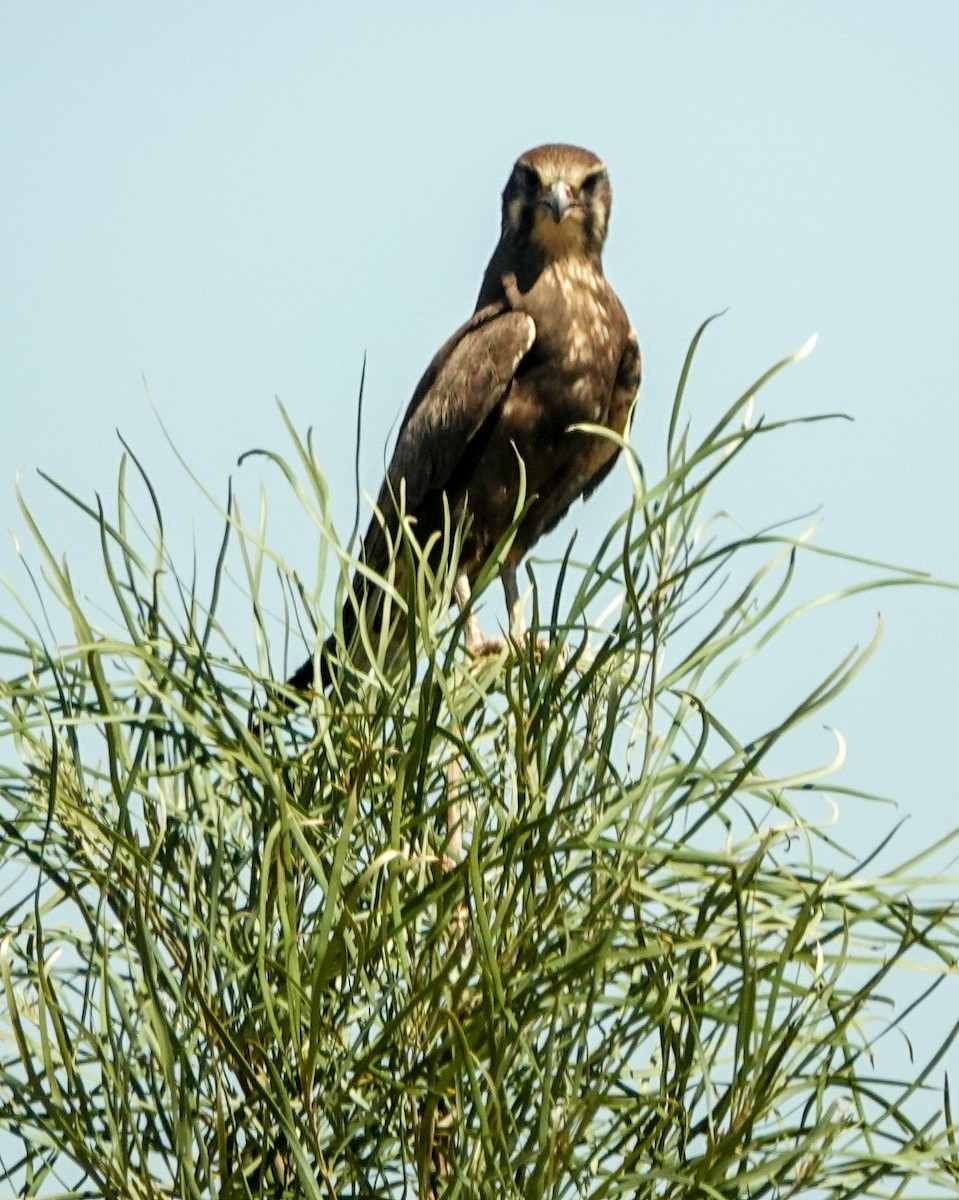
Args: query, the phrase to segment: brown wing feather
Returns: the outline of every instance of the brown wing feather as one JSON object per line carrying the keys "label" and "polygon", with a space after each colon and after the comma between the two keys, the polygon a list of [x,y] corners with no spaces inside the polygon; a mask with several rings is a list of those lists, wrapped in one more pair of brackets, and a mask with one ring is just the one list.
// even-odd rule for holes
{"label": "brown wing feather", "polygon": [[[519,364],[535,340],[535,324],[530,316],[491,305],[479,312],[449,339],[433,360],[416,389],[403,420],[396,446],[378,498],[378,509],[389,527],[395,519],[395,501],[405,480],[405,510],[414,515],[427,493],[443,489],[462,459],[469,444],[494,409],[504,400]],[[367,537],[367,561],[374,560],[382,538],[380,522],[374,519]]]}

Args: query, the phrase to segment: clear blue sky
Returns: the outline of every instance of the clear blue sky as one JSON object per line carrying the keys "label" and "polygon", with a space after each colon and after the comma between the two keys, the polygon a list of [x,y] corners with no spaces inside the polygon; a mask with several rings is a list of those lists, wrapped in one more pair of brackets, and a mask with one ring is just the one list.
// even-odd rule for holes
{"label": "clear blue sky", "polygon": [[[231,472],[249,511],[265,478],[277,545],[306,579],[316,564],[308,528],[289,522],[278,478],[255,462],[236,471],[237,456],[254,445],[287,450],[273,398],[280,395],[299,429],[313,424],[342,524],[352,517],[355,398],[363,355],[369,356],[361,480],[375,492],[392,426],[433,351],[469,312],[497,231],[499,194],[516,154],[544,140],[577,141],[606,158],[616,195],[605,266],[639,331],[647,369],[635,441],[657,471],[669,403],[688,340],[704,316],[730,306],[703,346],[688,409],[702,430],[756,374],[818,330],[819,348],[762,398],[771,416],[844,409],[855,423],[809,427],[745,461],[723,498],[745,530],[821,507],[821,543],[959,578],[959,505],[953,467],[959,433],[956,324],[959,313],[958,6],[954,3],[668,3],[301,4],[103,2],[93,5],[7,4],[0,7],[0,405],[0,524],[25,538],[14,498],[15,471],[51,543],[96,590],[97,543],[34,473],[40,467],[86,497],[114,490],[121,431],[151,472],[174,535],[210,553],[219,523],[170,453],[147,399],[144,378],[173,439],[218,496]],[[910,845],[931,840],[956,823],[957,595],[890,591],[819,617],[795,635],[780,692],[761,676],[753,700],[758,719],[784,707],[885,617],[884,644],[855,687],[826,714],[850,744],[843,780],[894,796],[911,819]],[[574,520],[593,544],[628,496],[621,471]],[[0,572],[22,582],[11,538],[4,536]],[[827,588],[847,577],[817,566],[803,586]],[[818,729],[807,744],[813,758],[832,754],[832,741]],[[876,814],[845,839],[873,845]]]}

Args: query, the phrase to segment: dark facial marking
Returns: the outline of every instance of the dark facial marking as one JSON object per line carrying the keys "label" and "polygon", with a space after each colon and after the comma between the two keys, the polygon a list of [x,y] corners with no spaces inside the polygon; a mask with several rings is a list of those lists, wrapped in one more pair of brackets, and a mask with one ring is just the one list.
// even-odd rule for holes
{"label": "dark facial marking", "polygon": [[523,189],[527,197],[532,197],[537,195],[541,189],[541,182],[537,171],[533,168],[525,164],[519,164],[522,176]]}
{"label": "dark facial marking", "polygon": [[581,192],[586,195],[592,194],[605,175],[605,171],[599,169],[588,174],[584,179],[581,185]]}

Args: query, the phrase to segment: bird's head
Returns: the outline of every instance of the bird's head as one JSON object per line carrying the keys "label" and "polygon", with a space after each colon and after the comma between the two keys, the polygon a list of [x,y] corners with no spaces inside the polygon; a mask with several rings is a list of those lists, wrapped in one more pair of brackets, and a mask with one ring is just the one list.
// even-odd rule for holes
{"label": "bird's head", "polygon": [[547,144],[527,152],[517,160],[503,194],[503,235],[530,242],[550,261],[575,253],[598,258],[605,240],[612,198],[608,176],[602,161],[589,151],[569,145]]}

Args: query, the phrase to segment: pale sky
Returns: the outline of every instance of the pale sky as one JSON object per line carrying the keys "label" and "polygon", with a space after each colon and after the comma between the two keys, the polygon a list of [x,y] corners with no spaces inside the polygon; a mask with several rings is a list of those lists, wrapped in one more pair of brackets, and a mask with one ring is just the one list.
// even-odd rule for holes
{"label": "pale sky", "polygon": [[[744,531],[817,510],[821,544],[959,579],[959,505],[953,465],[959,433],[956,323],[959,312],[959,71],[959,6],[954,3],[590,3],[378,4],[96,3],[0,6],[0,287],[0,393],[5,429],[0,452],[1,574],[24,584],[9,530],[28,546],[14,497],[15,473],[51,544],[97,592],[98,540],[35,474],[40,467],[86,499],[115,492],[120,430],[146,467],[160,495],[173,540],[211,562],[221,524],[171,453],[147,397],[205,485],[222,498],[230,473],[249,510],[264,481],[276,546],[307,580],[317,555],[307,526],[295,522],[276,471],[236,459],[253,446],[290,453],[273,398],[279,395],[301,432],[312,424],[342,527],[352,520],[356,395],[364,354],[368,359],[361,483],[375,493],[395,422],[432,353],[469,313],[499,226],[499,194],[518,153],[545,140],[573,141],[597,151],[609,165],[615,200],[605,266],[639,332],[646,369],[634,439],[653,479],[661,467],[666,421],[686,346],[703,317],[729,307],[702,345],[686,408],[701,433],[764,368],[818,332],[817,350],[764,393],[758,406],[772,417],[842,410],[856,419],[787,433],[742,460],[720,497]],[[910,819],[903,850],[934,840],[959,821],[955,767],[959,594],[887,590],[808,621],[735,708],[743,741],[785,711],[853,645],[868,641],[882,612],[884,643],[854,687],[823,716],[849,744],[842,781],[894,797]],[[593,547],[627,502],[629,481],[620,469],[586,508],[576,508],[543,554],[557,553],[578,525],[582,548]],[[869,849],[894,813],[853,809],[840,838]],[[832,756],[834,741],[817,725],[798,744],[796,767]],[[849,575],[826,563],[804,566],[803,593],[840,586]]]}

